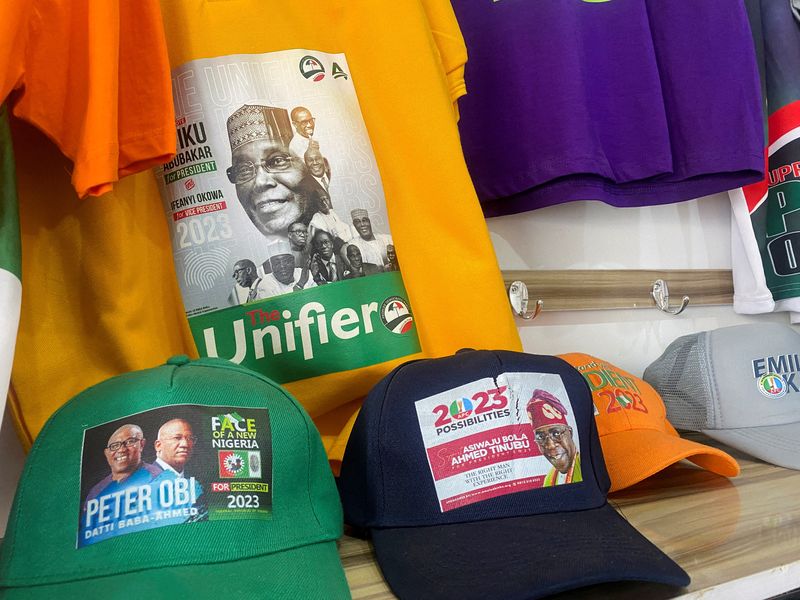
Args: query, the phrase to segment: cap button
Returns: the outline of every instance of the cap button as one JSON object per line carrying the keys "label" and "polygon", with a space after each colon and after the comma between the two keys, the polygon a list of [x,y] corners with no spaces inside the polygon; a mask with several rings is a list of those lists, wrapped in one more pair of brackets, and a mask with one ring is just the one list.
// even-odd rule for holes
{"label": "cap button", "polygon": [[181,366],[186,364],[190,362],[190,358],[186,355],[177,355],[169,358],[166,362],[166,364],[176,366]]}

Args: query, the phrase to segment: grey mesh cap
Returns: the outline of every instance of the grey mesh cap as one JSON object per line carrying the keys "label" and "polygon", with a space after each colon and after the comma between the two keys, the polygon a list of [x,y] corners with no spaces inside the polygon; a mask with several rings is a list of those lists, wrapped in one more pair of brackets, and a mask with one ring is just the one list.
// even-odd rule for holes
{"label": "grey mesh cap", "polygon": [[800,335],[789,326],[766,323],[734,326],[683,336],[672,342],[660,357],[645,370],[643,378],[659,392],[666,406],[668,420],[678,429],[700,431],[713,438],[765,461],[784,467],[800,470]]}

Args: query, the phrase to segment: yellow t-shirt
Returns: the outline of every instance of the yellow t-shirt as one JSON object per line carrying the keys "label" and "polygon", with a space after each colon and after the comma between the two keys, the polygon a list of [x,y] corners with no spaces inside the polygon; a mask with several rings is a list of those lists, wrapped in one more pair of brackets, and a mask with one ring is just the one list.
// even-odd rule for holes
{"label": "yellow t-shirt", "polygon": [[[453,102],[464,93],[463,74],[466,52],[449,1],[431,0],[394,4],[360,0],[273,4],[257,0],[162,2],[173,80],[178,156],[154,173],[126,178],[108,195],[82,204],[29,172],[43,159],[23,144],[17,149],[21,172],[24,296],[20,338],[12,381],[11,408],[26,441],[30,442],[51,412],[82,388],[122,371],[153,366],[172,354],[214,354],[239,361],[276,379],[300,400],[318,425],[331,460],[339,460],[362,397],[393,367],[410,359],[450,354],[462,347],[521,349],[486,227],[461,154]],[[227,305],[236,272],[247,271],[250,260],[261,278],[281,275],[289,255],[286,229],[289,218],[306,223],[321,206],[319,179],[325,180],[332,211],[353,227],[346,239],[331,239],[343,274],[360,247],[383,264],[363,265],[367,276],[327,282],[310,268],[308,280],[294,278],[296,291],[239,306]],[[302,149],[319,151],[326,176],[310,179],[311,153],[300,156]],[[325,254],[325,235],[317,236],[304,255]],[[293,196],[273,197],[276,189],[292,189]],[[393,269],[392,245],[401,270]]]}

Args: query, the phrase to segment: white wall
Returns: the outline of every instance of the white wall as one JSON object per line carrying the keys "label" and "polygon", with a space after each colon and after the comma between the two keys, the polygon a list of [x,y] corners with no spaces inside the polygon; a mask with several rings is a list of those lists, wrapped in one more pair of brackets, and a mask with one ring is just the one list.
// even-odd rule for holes
{"label": "white wall", "polygon": [[[730,210],[726,194],[719,194],[686,203],[639,209],[617,209],[598,202],[577,202],[514,216],[490,219],[488,223],[500,265],[505,269],[687,269],[730,269]],[[788,317],[782,314],[750,317],[736,315],[730,306],[694,307],[690,304],[681,316],[666,315],[656,309],[544,312],[533,322],[518,321],[525,349],[529,352],[547,354],[580,351],[601,357],[637,375],[676,337],[688,333],[741,323],[767,320],[788,323]],[[22,465],[23,454],[6,414],[0,433],[0,536],[4,534],[7,515]],[[682,296],[680,289],[671,289],[673,295]]]}
{"label": "white wall", "polygon": [[[489,219],[488,224],[501,269],[730,269],[730,207],[727,194],[722,193],[683,203],[635,209],[617,209],[599,202],[576,202],[512,216]],[[640,375],[648,364],[658,357],[669,342],[681,335],[740,323],[772,321],[788,324],[787,314],[748,316],[734,314],[731,306],[692,306],[692,302],[680,316],[666,315],[655,308],[626,310],[543,312],[533,321],[517,320],[525,350],[533,353],[548,354],[583,352],[603,358],[636,375]],[[670,288],[671,296],[682,297],[681,289]],[[529,290],[531,301],[535,299],[536,290]]]}

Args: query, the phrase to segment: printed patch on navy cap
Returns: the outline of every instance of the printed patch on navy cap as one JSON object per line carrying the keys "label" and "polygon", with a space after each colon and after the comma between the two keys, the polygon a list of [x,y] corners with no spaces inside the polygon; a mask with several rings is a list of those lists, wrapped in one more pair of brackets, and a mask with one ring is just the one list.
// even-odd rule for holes
{"label": "printed patch on navy cap", "polygon": [[581,481],[579,440],[572,407],[561,377],[554,373],[503,373],[495,379],[484,378],[420,400],[415,403],[419,423],[428,461],[442,512],[510,493]]}
{"label": "printed patch on navy cap", "polygon": [[270,419],[268,409],[191,405],[171,405],[135,414],[84,430],[81,469],[81,493],[77,547],[83,547],[118,536],[164,526],[189,524],[197,521],[231,519],[270,519],[272,514],[272,453]]}

